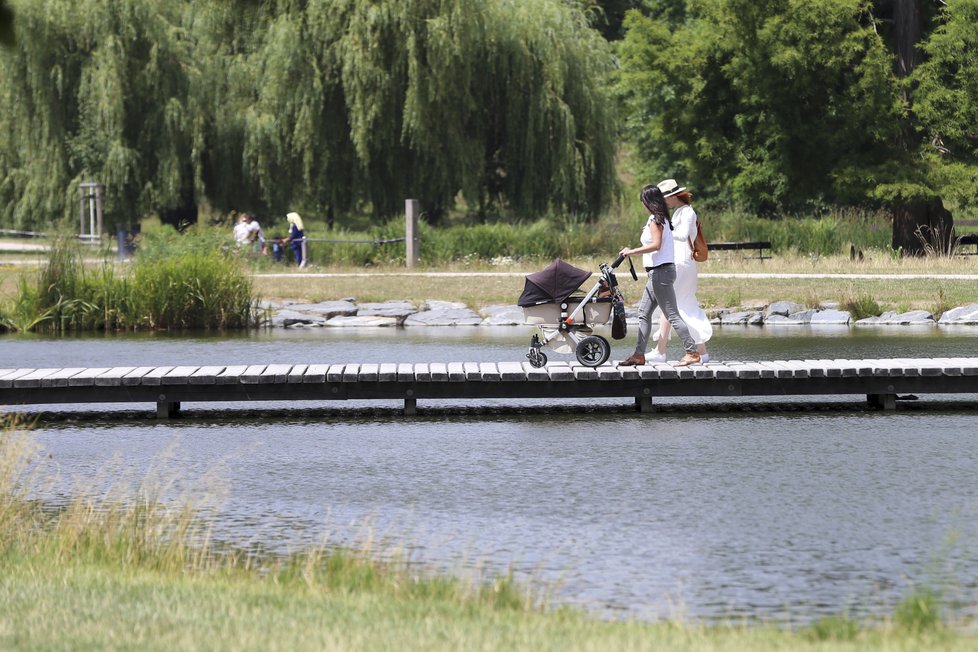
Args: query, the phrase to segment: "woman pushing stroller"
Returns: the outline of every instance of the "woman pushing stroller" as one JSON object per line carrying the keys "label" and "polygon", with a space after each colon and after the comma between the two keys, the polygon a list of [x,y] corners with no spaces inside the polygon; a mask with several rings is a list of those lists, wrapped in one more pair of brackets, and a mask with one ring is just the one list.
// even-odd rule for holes
{"label": "woman pushing stroller", "polygon": [[[658,306],[680,338],[686,353],[675,365],[684,366],[700,362],[700,356],[687,326],[679,314],[674,286],[676,279],[674,244],[671,219],[662,191],[656,185],[647,185],[641,192],[640,199],[650,214],[647,222],[641,233],[641,245],[636,248],[623,247],[619,254],[626,257],[641,254],[649,278],[639,305],[639,319],[638,338],[634,354],[619,363],[620,366],[645,365],[645,354],[651,332],[653,311]],[[670,232],[665,232],[667,225]]]}

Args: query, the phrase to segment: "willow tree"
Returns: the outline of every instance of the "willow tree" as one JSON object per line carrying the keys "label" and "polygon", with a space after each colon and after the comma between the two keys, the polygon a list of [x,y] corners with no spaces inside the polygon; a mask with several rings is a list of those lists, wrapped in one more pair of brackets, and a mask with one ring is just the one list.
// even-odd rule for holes
{"label": "willow tree", "polygon": [[496,209],[529,216],[556,209],[592,215],[607,203],[613,188],[614,125],[604,85],[613,59],[606,43],[589,28],[585,15],[556,0],[375,0],[281,0],[257,6],[214,1],[194,13],[193,32],[199,56],[189,102],[192,114],[203,116],[194,139],[200,191],[219,207],[259,209],[281,214],[292,208],[330,217],[357,207],[369,207],[378,217],[398,214],[406,197],[418,197],[434,219],[460,199],[483,214]]}
{"label": "willow tree", "polygon": [[177,25],[182,3],[177,1],[150,3],[139,0],[12,0],[18,49],[0,54],[0,66],[5,83],[0,91],[0,110],[5,118],[0,150],[0,218],[18,225],[40,224],[74,214],[78,182],[93,179],[105,184],[108,219],[123,224],[148,213],[166,211],[185,203],[192,187],[185,109],[187,51]]}
{"label": "willow tree", "polygon": [[312,0],[310,18],[326,47],[322,70],[335,72],[348,112],[349,134],[363,178],[361,186],[378,214],[398,212],[406,196],[418,196],[433,213],[452,206],[459,194],[482,214],[496,207],[529,216],[553,209],[593,215],[607,203],[613,186],[614,123],[604,84],[611,70],[612,56],[605,41],[590,27],[586,16],[558,0],[380,0],[368,3],[351,0]]}

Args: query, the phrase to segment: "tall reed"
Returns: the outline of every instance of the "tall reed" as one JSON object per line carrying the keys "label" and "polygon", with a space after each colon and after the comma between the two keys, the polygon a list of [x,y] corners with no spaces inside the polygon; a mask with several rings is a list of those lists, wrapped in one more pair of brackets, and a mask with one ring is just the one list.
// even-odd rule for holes
{"label": "tall reed", "polygon": [[54,332],[58,333],[93,330],[180,329],[203,328],[224,329],[254,327],[259,323],[260,314],[251,279],[240,261],[216,248],[192,248],[167,257],[139,257],[131,267],[121,268],[108,260],[92,265],[83,263],[78,245],[66,240],[56,240],[53,245],[47,261],[32,280],[29,276],[21,277],[18,295],[6,320],[7,327],[13,330]]}

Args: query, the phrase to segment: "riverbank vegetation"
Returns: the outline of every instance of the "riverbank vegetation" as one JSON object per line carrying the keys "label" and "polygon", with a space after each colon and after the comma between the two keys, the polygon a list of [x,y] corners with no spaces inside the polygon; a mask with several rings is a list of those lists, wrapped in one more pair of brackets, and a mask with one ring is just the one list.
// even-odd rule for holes
{"label": "riverbank vegetation", "polygon": [[218,248],[192,250],[161,257],[150,255],[139,257],[132,266],[118,267],[110,259],[92,264],[84,262],[78,245],[65,239],[54,240],[45,262],[38,269],[20,272],[15,295],[6,302],[0,302],[0,328],[16,331],[63,333],[93,331],[245,328],[259,324],[260,311],[250,278],[243,270],[239,261]]}
{"label": "riverbank vegetation", "polygon": [[285,555],[229,547],[215,542],[206,514],[214,512],[227,488],[208,473],[200,478],[172,477],[164,460],[137,483],[113,470],[104,470],[86,486],[76,486],[68,500],[53,506],[41,500],[53,480],[46,456],[28,430],[7,419],[0,429],[0,576],[0,647],[11,650],[62,647],[69,640],[74,647],[207,650],[270,649],[425,649],[615,650],[619,649],[700,650],[972,649],[975,641],[944,621],[940,593],[924,589],[913,592],[880,622],[862,623],[841,614],[790,629],[756,623],[716,626],[682,622],[603,621],[548,601],[545,592],[514,580],[511,575],[463,579],[381,551],[378,542],[343,548],[327,544]]}

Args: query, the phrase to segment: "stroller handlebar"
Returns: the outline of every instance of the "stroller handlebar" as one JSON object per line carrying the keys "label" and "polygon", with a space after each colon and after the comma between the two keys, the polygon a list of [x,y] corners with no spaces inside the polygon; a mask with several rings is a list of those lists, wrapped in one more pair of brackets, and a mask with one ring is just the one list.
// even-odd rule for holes
{"label": "stroller handlebar", "polygon": [[[619,254],[613,262],[611,263],[610,268],[615,269],[621,265],[626,258],[623,254]],[[638,279],[633,263],[629,257],[630,268],[629,271],[634,281]]]}

